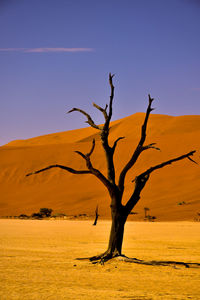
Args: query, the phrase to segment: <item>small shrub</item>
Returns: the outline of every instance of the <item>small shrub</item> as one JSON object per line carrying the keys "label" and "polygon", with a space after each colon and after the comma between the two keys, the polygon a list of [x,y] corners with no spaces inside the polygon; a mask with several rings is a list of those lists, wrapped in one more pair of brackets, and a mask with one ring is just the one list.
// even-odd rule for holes
{"label": "small shrub", "polygon": [[179,202],[178,205],[183,205],[187,204],[183,201],[181,202]]}
{"label": "small shrub", "polygon": [[42,216],[43,217],[50,217],[52,213],[53,210],[48,208],[40,208],[40,212],[39,212]]}
{"label": "small shrub", "polygon": [[31,216],[31,218],[36,219],[43,219],[43,215],[40,213],[33,213]]}
{"label": "small shrub", "polygon": [[30,219],[28,218],[30,217],[25,214],[20,214],[19,217],[21,219]]}
{"label": "small shrub", "polygon": [[157,218],[155,216],[147,215],[144,219],[144,221],[148,221],[152,222],[156,220]]}

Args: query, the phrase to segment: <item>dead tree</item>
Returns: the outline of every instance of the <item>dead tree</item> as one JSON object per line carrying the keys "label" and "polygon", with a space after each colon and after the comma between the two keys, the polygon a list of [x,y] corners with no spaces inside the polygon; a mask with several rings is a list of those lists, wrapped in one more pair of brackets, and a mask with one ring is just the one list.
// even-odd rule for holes
{"label": "dead tree", "polygon": [[74,108],[67,113],[78,112],[84,115],[87,119],[86,123],[95,129],[99,131],[102,145],[105,153],[107,164],[107,176],[104,176],[102,172],[94,167],[91,161],[91,157],[95,147],[95,141],[93,138],[92,146],[89,152],[85,154],[79,151],[74,151],[82,157],[86,164],[86,170],[77,170],[70,167],[57,164],[51,165],[27,175],[37,174],[41,172],[46,171],[52,168],[60,168],[74,174],[91,174],[98,178],[108,191],[110,198],[110,203],[112,222],[109,241],[107,250],[101,254],[90,258],[91,261],[105,261],[117,256],[121,256],[122,246],[124,231],[124,226],[128,216],[140,199],[140,194],[153,172],[168,165],[186,158],[194,162],[191,158],[196,151],[192,151],[161,163],[150,168],[138,175],[134,180],[134,185],[132,194],[124,206],[122,203],[122,198],[124,191],[124,185],[126,176],[128,172],[135,164],[142,153],[147,150],[152,149],[160,150],[155,143],[145,144],[147,127],[150,114],[153,110],[152,105],[153,99],[149,94],[148,99],[148,105],[143,124],[141,128],[141,136],[137,145],[131,156],[123,168],[120,173],[118,182],[116,182],[114,161],[113,159],[115,151],[119,141],[125,137],[118,137],[111,146],[108,141],[110,124],[112,114],[114,94],[113,75],[109,74],[109,82],[111,91],[109,105],[107,105],[103,108],[93,102],[93,106],[101,112],[105,119],[103,126],[97,125],[88,113],[78,108]]}
{"label": "dead tree", "polygon": [[147,213],[150,209],[148,207],[144,207],[144,213],[145,213],[144,218],[145,220],[148,216],[148,213]]}
{"label": "dead tree", "polygon": [[95,211],[95,219],[93,225],[94,226],[96,226],[99,215],[98,212],[98,204]]}

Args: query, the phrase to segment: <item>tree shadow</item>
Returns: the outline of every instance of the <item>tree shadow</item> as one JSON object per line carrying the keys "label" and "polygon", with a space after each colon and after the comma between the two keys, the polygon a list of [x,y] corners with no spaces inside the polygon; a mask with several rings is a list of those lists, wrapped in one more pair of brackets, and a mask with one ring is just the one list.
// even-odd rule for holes
{"label": "tree shadow", "polygon": [[139,264],[143,265],[156,266],[171,266],[176,269],[177,267],[194,268],[200,268],[200,263],[194,262],[173,261],[171,261],[165,260],[167,261],[161,260],[143,260],[135,258],[131,258],[124,255],[117,255],[114,257],[113,257],[101,255],[97,256],[84,258],[76,258],[76,260],[87,260],[91,262],[92,264],[96,264],[99,263],[103,265],[107,262],[111,260],[123,261],[123,262]]}
{"label": "tree shadow", "polygon": [[188,268],[200,268],[200,263],[192,262],[173,261],[156,260],[146,261],[148,260],[143,260],[135,258],[130,258],[124,255],[122,255],[115,258],[116,259],[120,261],[124,261],[126,262],[140,264],[144,265],[157,266],[172,266],[175,268],[179,266],[182,266]]}

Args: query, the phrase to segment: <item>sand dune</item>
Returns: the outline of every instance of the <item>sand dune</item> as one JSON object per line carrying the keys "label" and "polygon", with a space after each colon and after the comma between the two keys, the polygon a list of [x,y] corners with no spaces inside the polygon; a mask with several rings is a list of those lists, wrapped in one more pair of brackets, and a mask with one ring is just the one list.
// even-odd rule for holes
{"label": "sand dune", "polygon": [[[100,142],[98,131],[91,128],[82,129],[52,134],[24,140],[14,141],[0,148],[0,163],[1,167],[0,182],[1,193],[0,204],[0,216],[15,215],[22,213],[30,214],[37,211],[42,207],[50,207],[56,212],[62,212],[73,215],[83,213],[93,215],[97,204],[99,205],[99,212],[102,218],[106,218],[110,216],[108,193],[98,180],[91,175],[74,175],[59,169],[53,169],[35,176],[25,177],[28,173],[55,163],[66,165],[78,169],[85,169],[85,162],[73,151],[78,150],[87,153],[91,146],[91,141],[95,136],[96,142],[96,147],[92,157],[93,165],[106,175],[106,167],[104,155]],[[134,210],[139,214],[129,217],[135,220],[142,220],[144,216],[144,207],[150,207],[150,214],[156,216],[159,221],[174,220],[193,220],[200,208],[200,168],[186,159],[153,173],[143,193],[140,201]],[[126,182],[126,191],[124,197],[124,202],[130,194],[134,185],[131,180],[140,172],[153,165],[191,151],[200,149],[200,116],[185,116],[175,117],[163,115],[151,114],[149,123],[146,144],[156,142],[161,151],[152,150],[144,151],[133,170],[129,172]],[[125,139],[119,142],[115,155],[115,163],[118,177],[120,171],[129,158],[138,141],[140,134],[140,128],[144,118],[144,113],[137,113],[126,118],[113,122],[110,135],[111,144],[118,136],[125,136]],[[199,152],[193,157],[199,162]]]}

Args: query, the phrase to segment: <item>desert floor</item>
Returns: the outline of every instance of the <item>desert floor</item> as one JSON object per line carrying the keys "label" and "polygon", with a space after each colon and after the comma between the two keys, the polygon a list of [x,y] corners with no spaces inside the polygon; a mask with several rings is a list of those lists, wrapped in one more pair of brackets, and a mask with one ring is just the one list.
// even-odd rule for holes
{"label": "desert floor", "polygon": [[[152,266],[135,264],[114,260],[110,261],[103,265],[98,264],[94,265],[87,261],[77,261],[76,257],[86,257],[100,253],[106,249],[110,226],[110,221],[100,221],[95,228],[90,221],[68,221],[56,220],[52,221],[40,220],[2,220],[0,222],[0,247],[1,251],[0,274],[0,300],[18,299],[22,300],[41,299],[132,299],[144,300],[157,299],[200,299],[200,268],[186,268],[182,266],[175,267],[171,266]],[[188,262],[200,262],[200,223],[190,222],[156,223],[128,222],[126,226],[123,251],[127,256],[148,260],[174,260]]]}

